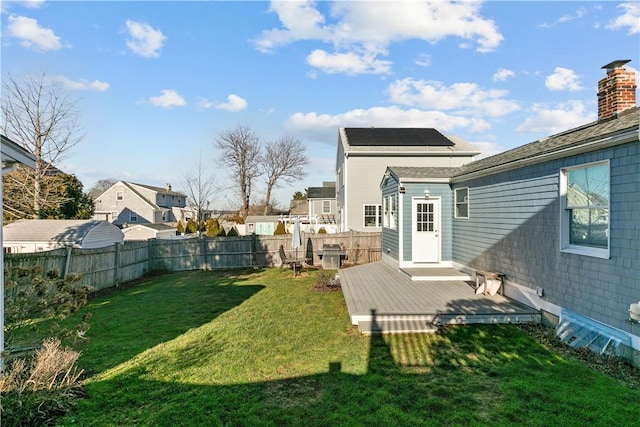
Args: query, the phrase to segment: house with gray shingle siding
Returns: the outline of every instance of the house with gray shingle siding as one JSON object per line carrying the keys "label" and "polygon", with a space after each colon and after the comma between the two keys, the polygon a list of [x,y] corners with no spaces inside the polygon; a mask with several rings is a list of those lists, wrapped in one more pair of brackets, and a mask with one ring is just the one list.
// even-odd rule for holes
{"label": "house with gray shingle siding", "polygon": [[470,274],[480,269],[504,273],[504,295],[542,311],[547,319],[558,324],[558,335],[568,342],[588,337],[588,346],[610,351],[612,347],[640,365],[640,324],[629,317],[630,304],[640,301],[640,110],[636,105],[635,73],[624,69],[624,60],[606,65],[607,75],[598,84],[598,120],[594,122],[456,168],[410,167],[388,166],[380,183],[383,211],[383,261],[398,267],[453,267]]}
{"label": "house with gray shingle siding", "polygon": [[188,211],[194,217],[190,209],[186,209],[186,196],[178,192],[173,191],[170,185],[160,187],[131,183],[124,181],[118,181],[94,200],[94,219],[107,221],[120,226],[127,224],[161,223],[174,222],[185,219],[182,211]]}

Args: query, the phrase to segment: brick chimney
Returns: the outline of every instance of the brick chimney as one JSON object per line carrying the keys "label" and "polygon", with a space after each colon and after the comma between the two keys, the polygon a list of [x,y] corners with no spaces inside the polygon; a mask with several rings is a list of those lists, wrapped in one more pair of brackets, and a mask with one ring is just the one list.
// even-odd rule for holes
{"label": "brick chimney", "polygon": [[627,70],[622,67],[631,60],[616,60],[602,67],[607,70],[607,76],[598,82],[598,121],[614,118],[623,111],[636,106],[636,88],[635,73]]}

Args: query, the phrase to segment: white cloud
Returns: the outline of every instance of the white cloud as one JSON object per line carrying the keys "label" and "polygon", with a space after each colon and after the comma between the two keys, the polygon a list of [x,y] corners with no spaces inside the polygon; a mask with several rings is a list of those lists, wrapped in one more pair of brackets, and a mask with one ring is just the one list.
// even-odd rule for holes
{"label": "white cloud", "polygon": [[586,15],[586,11],[584,8],[580,8],[576,11],[575,15],[565,15],[559,18],[558,22],[560,23],[564,23],[579,19]]}
{"label": "white cloud", "polygon": [[9,22],[7,30],[9,36],[17,38],[21,40],[21,46],[28,48],[32,48],[39,51],[57,50],[61,48],[60,38],[50,29],[42,27],[38,24],[37,20],[21,16],[9,16],[8,21]]}
{"label": "white cloud", "polygon": [[197,106],[202,109],[206,109],[210,108],[214,105],[213,102],[212,102],[205,98],[200,97],[197,103]]}
{"label": "white cloud", "polygon": [[549,90],[558,91],[565,90],[572,91],[578,91],[583,89],[578,76],[573,70],[561,67],[556,67],[553,74],[546,77],[545,84]]}
{"label": "white cloud", "polygon": [[177,106],[182,106],[186,105],[186,101],[179,93],[174,90],[169,90],[165,89],[160,91],[162,95],[154,97],[149,98],[149,102],[154,105],[165,108],[169,108]]}
{"label": "white cloud", "polygon": [[248,104],[246,100],[234,94],[232,94],[227,97],[227,103],[219,103],[215,105],[216,108],[226,110],[231,112],[235,112],[240,111],[246,108]]}
{"label": "white cloud", "polygon": [[628,27],[628,35],[640,33],[640,4],[636,3],[623,3],[617,6],[623,10],[623,14],[619,16],[614,20],[607,24],[606,28],[613,30],[623,29]]}
{"label": "white cloud", "polygon": [[493,81],[505,81],[509,78],[515,77],[515,72],[511,70],[503,68],[499,68],[494,74],[493,77]]}
{"label": "white cloud", "polygon": [[367,54],[363,55],[359,55],[355,52],[339,53],[328,53],[325,51],[318,49],[312,52],[307,58],[307,62],[312,66],[331,74],[336,73],[344,73],[352,75],[368,73],[379,74],[385,74],[390,72],[390,68],[391,62],[376,59],[374,55]]}
{"label": "white cloud", "polygon": [[81,79],[76,81],[72,80],[65,76],[54,76],[49,79],[50,81],[61,84],[65,89],[70,90],[85,90],[101,92],[105,91],[110,88],[109,83],[103,82],[97,80],[89,81]]}
{"label": "white cloud", "polygon": [[495,89],[483,90],[475,83],[456,83],[446,87],[441,82],[416,80],[408,78],[394,82],[387,88],[392,102],[404,105],[441,110],[453,110],[460,114],[467,115],[497,117],[502,116],[519,109],[518,103],[504,98],[509,94],[506,90],[499,90]]}
{"label": "white cloud", "polygon": [[427,54],[420,54],[414,61],[415,64],[424,67],[429,67],[431,64],[431,56]]}
{"label": "white cloud", "polygon": [[334,142],[336,129],[340,127],[433,127],[443,132],[447,132],[457,129],[465,129],[471,132],[481,132],[487,130],[490,126],[485,120],[474,117],[467,117],[452,115],[439,111],[424,111],[416,109],[404,110],[395,106],[389,107],[375,107],[367,109],[358,109],[335,115],[299,112],[290,116],[287,121],[287,127],[294,130],[308,132],[319,135],[318,140],[322,140]]}
{"label": "white cloud", "polygon": [[46,0],[27,0],[20,2],[22,3],[24,7],[31,9],[38,9],[44,5],[45,1]]}
{"label": "white cloud", "polygon": [[153,28],[148,24],[146,23],[127,20],[126,23],[128,35],[131,37],[126,42],[126,46],[133,52],[138,55],[145,57],[159,57],[159,51],[162,47],[167,37],[163,35],[161,31]]}
{"label": "white cloud", "polygon": [[316,50],[308,56],[308,62],[314,66],[318,65],[328,72],[343,72],[351,74],[365,73],[388,73],[391,63],[377,58],[388,54],[387,48],[391,43],[414,39],[435,43],[447,37],[455,37],[468,41],[480,52],[494,51],[503,39],[494,21],[485,19],[480,15],[481,2],[448,2],[438,1],[416,2],[334,2],[330,4],[330,18],[334,20],[330,24],[312,1],[282,2],[272,1],[269,11],[278,14],[282,27],[263,31],[255,43],[257,49],[267,53],[281,46],[301,40],[314,40],[332,44],[335,52],[330,54],[323,50]]}
{"label": "white cloud", "polygon": [[517,131],[523,133],[541,133],[546,135],[550,135],[588,123],[596,119],[595,113],[587,112],[584,103],[579,101],[570,101],[551,107],[544,104],[534,104],[533,109],[534,115],[526,119],[524,123],[517,128]]}
{"label": "white cloud", "polygon": [[505,150],[495,142],[489,141],[467,141],[476,147],[481,153],[475,159],[480,159],[486,157],[492,156],[501,152]]}

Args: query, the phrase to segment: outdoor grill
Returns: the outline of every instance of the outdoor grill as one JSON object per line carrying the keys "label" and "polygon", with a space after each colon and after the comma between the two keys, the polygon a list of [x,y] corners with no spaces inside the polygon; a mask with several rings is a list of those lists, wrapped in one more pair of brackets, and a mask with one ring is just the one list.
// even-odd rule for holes
{"label": "outdoor grill", "polygon": [[323,269],[338,269],[341,267],[341,263],[342,259],[346,256],[346,251],[341,249],[340,245],[336,244],[324,244],[322,250],[317,251],[318,256],[322,259],[322,265]]}

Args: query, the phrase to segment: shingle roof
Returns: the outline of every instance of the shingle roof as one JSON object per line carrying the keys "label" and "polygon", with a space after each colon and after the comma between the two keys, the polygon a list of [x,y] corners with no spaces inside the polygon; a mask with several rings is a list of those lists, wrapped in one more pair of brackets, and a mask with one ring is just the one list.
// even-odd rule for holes
{"label": "shingle roof", "polygon": [[336,187],[309,187],[307,190],[307,199],[331,199],[336,197]]}
{"label": "shingle roof", "polygon": [[460,171],[460,168],[448,167],[391,167],[387,168],[397,177],[402,180],[403,179],[407,180],[416,179],[430,179],[450,178]]}
{"label": "shingle roof", "polygon": [[128,184],[134,185],[148,189],[157,192],[158,194],[162,194],[174,196],[179,196],[186,197],[184,194],[171,190],[166,189],[168,188],[148,185],[135,183],[130,183]]}
{"label": "shingle roof", "polygon": [[36,219],[22,219],[7,225],[3,227],[3,241],[18,241],[25,242],[52,241],[66,243],[78,243],[82,241],[92,229],[104,223],[104,221],[94,220],[58,220]]}
{"label": "shingle roof", "polygon": [[637,106],[622,113],[615,119],[602,122],[595,122],[535,141],[499,154],[472,162],[461,167],[455,176],[459,176],[488,169],[499,166],[507,166],[512,163],[542,155],[548,154],[594,142],[604,137],[608,137],[634,129],[638,130],[640,119],[640,110]]}

